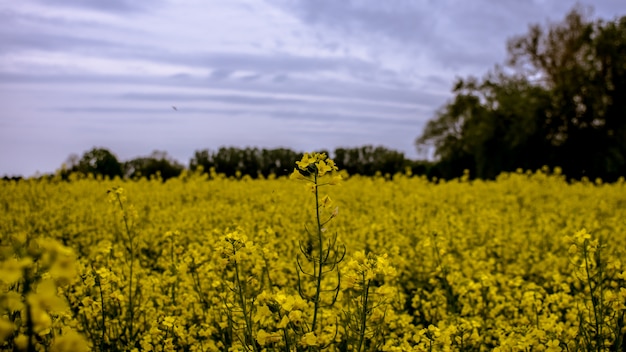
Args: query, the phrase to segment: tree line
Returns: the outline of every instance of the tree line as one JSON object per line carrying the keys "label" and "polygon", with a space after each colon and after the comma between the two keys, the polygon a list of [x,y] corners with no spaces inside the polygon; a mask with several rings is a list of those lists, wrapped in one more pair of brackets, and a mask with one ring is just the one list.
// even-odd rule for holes
{"label": "tree line", "polygon": [[466,168],[475,177],[492,178],[505,171],[512,171],[518,168],[535,170],[545,165],[553,167],[559,166],[569,178],[601,178],[610,182],[626,174],[626,16],[613,20],[589,20],[589,12],[581,7],[574,7],[563,21],[542,26],[537,24],[530,26],[527,34],[511,38],[507,45],[508,57],[504,66],[497,66],[481,79],[470,77],[458,80],[453,87],[454,98],[442,107],[416,140],[417,149],[435,154],[437,167],[446,178],[461,175]]}
{"label": "tree line", "polygon": [[[253,147],[240,148],[236,147],[221,147],[215,151],[207,149],[196,150],[188,165],[182,164],[162,151],[156,151],[147,156],[121,162],[114,153],[103,147],[95,147],[81,155],[71,155],[59,172],[62,178],[67,179],[73,173],[113,178],[117,177],[126,178],[153,177],[157,176],[164,180],[179,176],[185,169],[195,172],[222,174],[228,177],[242,177],[246,175],[253,178],[289,175],[293,170],[296,161],[301,159],[303,154],[286,148],[264,149]],[[411,172],[413,174],[436,176],[437,172],[434,164],[428,161],[418,161],[407,159],[403,153],[380,146],[367,145],[362,147],[346,148],[336,148],[333,153],[325,150],[317,151],[326,153],[334,158],[337,166],[351,175],[373,176],[377,174],[390,176],[399,173]]]}

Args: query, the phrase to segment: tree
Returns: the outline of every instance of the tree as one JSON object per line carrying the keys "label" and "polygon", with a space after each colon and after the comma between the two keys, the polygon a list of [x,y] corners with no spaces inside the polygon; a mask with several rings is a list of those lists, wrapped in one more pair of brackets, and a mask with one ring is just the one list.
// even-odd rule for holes
{"label": "tree", "polygon": [[233,147],[220,147],[216,154],[214,154],[213,158],[217,172],[226,174],[228,176],[234,176],[238,170],[239,172],[243,168],[242,153],[241,149]]}
{"label": "tree", "polygon": [[596,176],[603,174],[611,178],[624,173],[626,142],[626,17],[613,21],[605,22],[601,20],[594,22],[587,21],[585,11],[576,7],[566,17],[563,23],[552,25],[546,30],[536,25],[532,26],[529,35],[512,39],[509,43],[510,58],[509,63],[519,69],[530,69],[543,79],[544,83],[552,92],[552,106],[547,111],[546,125],[549,139],[558,149],[559,160],[566,171],[577,176],[587,175]]}
{"label": "tree", "polygon": [[403,153],[391,150],[381,146],[366,145],[358,148],[336,148],[334,155],[334,159],[337,165],[340,169],[345,170],[350,174],[356,174],[372,176],[379,172],[383,174],[388,174],[392,175],[398,172],[403,172],[406,166],[410,166]]}
{"label": "tree", "polygon": [[130,178],[141,177],[150,177],[158,175],[164,181],[179,176],[185,167],[172,158],[168,156],[166,152],[162,151],[153,151],[151,155],[147,157],[141,157],[133,159],[124,163],[125,175]]}
{"label": "tree", "polygon": [[470,169],[477,177],[495,177],[498,173],[516,168],[537,168],[542,165],[559,166],[571,177],[591,176],[613,179],[626,172],[626,17],[612,22],[588,21],[583,9],[575,7],[562,22],[543,27],[533,24],[527,34],[513,38],[508,43],[508,72],[498,67],[479,81],[474,78],[458,81],[454,88],[455,98],[447,103],[427,125],[423,133],[416,141],[418,148],[433,148],[441,168],[448,177],[457,176],[465,169]]}
{"label": "tree", "polygon": [[284,176],[291,173],[295,164],[295,160],[299,160],[303,155],[286,148],[270,149],[247,148],[241,149],[234,147],[222,147],[216,152],[212,152],[206,149],[194,152],[194,156],[190,161],[190,169],[195,170],[201,165],[206,173],[211,167],[215,168],[216,172],[225,174],[227,176],[234,176],[238,170],[243,175],[248,175],[254,178],[260,175],[267,177],[271,174],[278,176]]}
{"label": "tree", "polygon": [[[94,148],[84,153],[76,165],[71,166],[72,171],[79,172],[86,174],[90,174],[106,176],[112,178],[116,176],[123,176],[122,165],[115,155],[105,148],[100,148],[94,147]],[[69,161],[75,163],[75,157],[70,156]]]}
{"label": "tree", "polygon": [[203,150],[198,150],[194,152],[194,155],[189,164],[189,170],[195,171],[201,166],[206,174],[211,168],[215,166],[213,159],[213,155],[211,153],[207,148]]}
{"label": "tree", "polygon": [[262,149],[261,151],[262,167],[261,172],[264,177],[267,177],[272,174],[276,176],[285,176],[290,174],[293,170],[296,161],[301,159],[302,154],[285,148],[279,148],[275,149]]}

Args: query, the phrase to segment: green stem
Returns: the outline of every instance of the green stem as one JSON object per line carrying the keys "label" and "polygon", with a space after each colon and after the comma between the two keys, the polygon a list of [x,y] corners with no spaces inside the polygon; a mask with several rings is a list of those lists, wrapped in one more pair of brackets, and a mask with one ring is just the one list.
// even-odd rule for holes
{"label": "green stem", "polygon": [[243,287],[242,287],[237,263],[235,260],[234,264],[235,268],[236,279],[238,290],[238,294],[246,327],[246,338],[242,341],[246,350],[248,349],[246,345],[249,340],[252,345],[254,351],[257,351],[256,343],[255,343],[252,332],[252,323],[249,318],[247,310],[246,303],[244,297]]}
{"label": "green stem", "polygon": [[596,348],[599,352],[600,348],[601,337],[599,333],[599,329],[600,323],[596,305],[597,305],[593,295],[594,292],[592,288],[591,281],[591,277],[588,259],[588,242],[586,239],[583,246],[583,250],[587,280],[586,279],[590,292],[591,299],[595,322],[595,332]]}
{"label": "green stem", "polygon": [[176,290],[179,278],[179,276],[177,272],[175,272],[175,256],[174,252],[175,248],[174,243],[174,236],[172,233],[171,242],[171,251],[170,256],[172,269],[172,273],[176,278],[175,282],[172,284],[171,297],[173,305],[176,306]]}
{"label": "green stem", "polygon": [[[360,324],[361,322],[359,341],[357,351],[360,352],[362,348],[365,336],[366,323],[367,319],[367,308],[368,304],[370,280],[367,280],[367,284],[366,284],[362,293],[361,299],[362,303]],[[363,280],[365,283],[365,275],[363,272]]]}
{"label": "green stem", "polygon": [[134,322],[134,305],[132,292],[133,288],[133,272],[134,252],[134,248],[133,239],[128,222],[127,216],[121,199],[120,195],[116,193],[117,199],[119,204],[122,211],[122,215],[129,243],[130,259],[129,282],[129,291],[128,295],[129,305],[129,312],[128,310],[129,319],[128,323],[129,329],[129,334],[128,338],[129,348],[134,345],[133,340],[132,342],[134,330],[133,324]]}
{"label": "green stem", "polygon": [[315,332],[316,330],[317,316],[320,304],[320,297],[322,276],[323,264],[323,248],[322,227],[320,219],[319,205],[318,182],[318,175],[316,171],[314,175],[315,193],[316,216],[319,250],[318,254],[317,269],[314,268],[314,273],[316,281],[316,289],[314,303],[314,310],[312,326],[312,331]]}
{"label": "green stem", "polygon": [[96,283],[99,289],[101,305],[102,327],[102,332],[100,344],[100,351],[104,351],[105,337],[106,333],[105,314],[105,310],[104,297],[102,288],[102,284],[99,276],[96,272]]}
{"label": "green stem", "polygon": [[[273,283],[271,279],[270,272],[268,268],[270,268],[269,263],[265,255],[265,254],[262,253],[262,257],[264,261],[265,265],[265,275],[266,275],[270,291],[273,295],[275,292]],[[288,335],[286,327],[282,329],[284,340],[285,338],[285,351],[290,351],[289,335]],[[279,309],[278,314],[280,320],[281,318],[281,321],[283,316]]]}

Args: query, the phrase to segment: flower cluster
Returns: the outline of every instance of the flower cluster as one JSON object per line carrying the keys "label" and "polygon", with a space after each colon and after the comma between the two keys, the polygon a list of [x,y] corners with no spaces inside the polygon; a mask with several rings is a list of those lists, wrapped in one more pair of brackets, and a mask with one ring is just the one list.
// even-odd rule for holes
{"label": "flower cluster", "polygon": [[[293,179],[308,180],[314,183],[316,183],[317,178],[320,178],[339,170],[338,169],[333,160],[329,158],[325,153],[305,153],[300,161],[295,162],[297,166],[289,177]],[[331,179],[326,184],[334,185],[341,181],[341,175],[333,175]]]}
{"label": "flower cluster", "polygon": [[73,250],[52,239],[42,238],[33,238],[22,233],[4,240],[0,249],[0,330],[0,350],[26,350],[30,351],[46,349],[53,351],[89,351],[91,347],[85,336],[75,330],[76,322],[67,302],[61,292],[77,275],[75,264],[76,259]]}
{"label": "flower cluster", "polygon": [[396,273],[394,268],[390,264],[387,255],[378,256],[371,253],[365,254],[365,251],[357,251],[352,256],[343,269],[344,274],[343,278],[346,289],[352,289],[360,291],[364,289],[363,284],[368,282],[377,281],[381,283],[393,279]]}

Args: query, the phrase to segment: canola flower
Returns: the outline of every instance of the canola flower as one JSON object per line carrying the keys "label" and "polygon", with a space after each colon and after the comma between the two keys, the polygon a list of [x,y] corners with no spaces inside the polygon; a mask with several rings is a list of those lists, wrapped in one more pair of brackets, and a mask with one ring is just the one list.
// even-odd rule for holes
{"label": "canola flower", "polygon": [[[626,276],[622,258],[626,258],[626,185],[623,180],[612,184],[584,180],[568,183],[560,173],[547,171],[504,173],[494,181],[470,181],[468,177],[436,182],[408,174],[368,178],[343,174],[326,155],[309,153],[296,163],[291,178],[251,179],[188,173],[164,183],[157,179],[118,180],[73,176],[70,182],[55,180],[0,181],[0,350],[85,351],[219,351],[230,350],[287,351],[347,350],[418,351],[614,351],[624,349],[626,301]],[[327,276],[332,264],[320,271],[317,253],[345,246],[345,256]],[[304,276],[297,263],[310,274],[323,272],[314,329],[317,281]]]}

